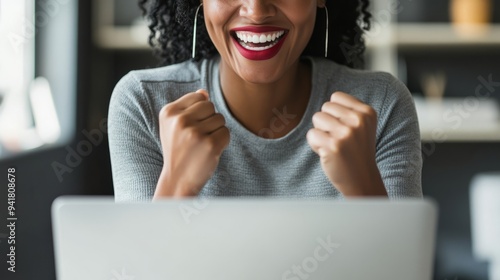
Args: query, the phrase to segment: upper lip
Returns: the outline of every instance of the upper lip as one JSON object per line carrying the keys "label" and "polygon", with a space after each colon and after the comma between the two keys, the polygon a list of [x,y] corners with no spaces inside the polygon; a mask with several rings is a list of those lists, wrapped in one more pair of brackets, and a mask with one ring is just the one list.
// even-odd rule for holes
{"label": "upper lip", "polygon": [[229,31],[233,32],[240,31],[244,31],[258,33],[268,32],[277,31],[287,31],[287,29],[279,27],[271,26],[244,26],[240,27],[234,28]]}

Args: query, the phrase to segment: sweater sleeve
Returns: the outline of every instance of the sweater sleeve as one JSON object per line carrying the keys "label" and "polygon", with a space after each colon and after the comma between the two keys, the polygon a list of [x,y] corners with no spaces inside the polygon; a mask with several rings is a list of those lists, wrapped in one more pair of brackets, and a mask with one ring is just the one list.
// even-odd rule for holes
{"label": "sweater sleeve", "polygon": [[163,160],[161,149],[154,136],[154,117],[147,95],[143,92],[140,81],[135,78],[134,72],[130,72],[119,81],[114,90],[111,97],[108,116],[108,133],[115,201],[151,201],[163,166]]}
{"label": "sweater sleeve", "polygon": [[418,120],[414,103],[411,94],[404,84],[391,76],[390,82],[387,86],[386,95],[379,117],[385,120],[383,123],[379,123],[379,135],[377,143],[376,161],[388,194],[391,199],[395,199],[413,197],[422,197],[421,175],[422,167],[421,142]]}

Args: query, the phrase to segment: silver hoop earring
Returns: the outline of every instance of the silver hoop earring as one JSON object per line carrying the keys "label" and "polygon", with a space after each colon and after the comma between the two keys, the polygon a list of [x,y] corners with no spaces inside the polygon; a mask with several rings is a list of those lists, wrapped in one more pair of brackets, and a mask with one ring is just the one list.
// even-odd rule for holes
{"label": "silver hoop earring", "polygon": [[325,3],[324,11],[325,9],[326,19],[326,27],[325,44],[325,58],[329,57],[328,56],[328,46],[329,28],[329,17],[328,10]]}
{"label": "silver hoop earring", "polygon": [[192,57],[194,60],[196,53],[196,38],[197,24],[197,20],[199,11],[203,4],[202,2],[198,7],[196,11],[194,22],[193,33],[193,40],[192,53]]}

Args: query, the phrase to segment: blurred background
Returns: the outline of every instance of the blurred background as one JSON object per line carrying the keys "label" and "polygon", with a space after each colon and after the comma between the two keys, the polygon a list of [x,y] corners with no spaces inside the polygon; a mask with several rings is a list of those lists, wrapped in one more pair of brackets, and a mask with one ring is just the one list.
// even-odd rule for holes
{"label": "blurred background", "polygon": [[[148,33],[135,0],[0,0],[0,173],[16,167],[16,211],[18,219],[16,231],[16,273],[4,278],[5,268],[0,271],[1,279],[55,279],[50,216],[50,205],[57,196],[67,194],[90,195],[113,195],[113,189],[106,130],[106,119],[110,96],[116,82],[130,70],[156,67],[158,63],[146,42]],[[500,169],[500,0],[400,0],[378,0],[372,2],[373,16],[373,30],[365,36],[367,43],[367,69],[388,71],[404,81],[414,96],[420,120],[423,158],[423,193],[439,202],[440,213],[435,260],[435,279],[490,279],[495,266],[490,253],[477,249],[477,244],[490,244],[488,239],[479,239],[489,227],[475,230],[476,220],[471,219],[471,208],[487,205],[486,200],[472,200],[471,187],[487,181],[488,188],[499,183],[491,178],[498,178]],[[1,182],[0,219],[5,220],[7,213],[7,182]],[[0,228],[0,259],[5,265],[7,248],[7,229]],[[476,197],[489,197],[486,192]],[[497,212],[493,219],[499,220]]]}

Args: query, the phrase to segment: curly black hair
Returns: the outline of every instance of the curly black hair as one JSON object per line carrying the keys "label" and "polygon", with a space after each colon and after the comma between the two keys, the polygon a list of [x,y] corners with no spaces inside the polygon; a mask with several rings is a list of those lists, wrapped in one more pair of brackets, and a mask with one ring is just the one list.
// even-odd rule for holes
{"label": "curly black hair", "polygon": [[[148,41],[155,50],[156,55],[161,59],[161,66],[183,62],[191,58],[193,24],[194,16],[201,0],[139,0],[139,5],[149,23],[150,35]],[[352,68],[364,68],[364,57],[365,45],[363,37],[364,32],[370,29],[371,14],[368,10],[369,0],[337,0],[331,1],[327,0],[326,5],[329,11],[329,40],[328,59]],[[326,17],[324,12],[318,11],[314,30],[311,38],[302,55],[324,57],[324,50]],[[197,30],[197,50],[195,60],[212,57],[218,53],[210,38],[204,24],[203,14],[200,12]]]}

